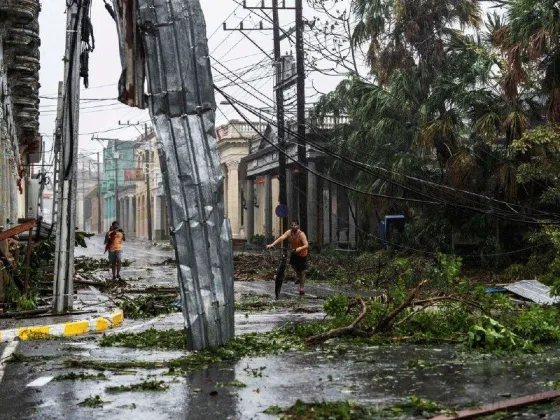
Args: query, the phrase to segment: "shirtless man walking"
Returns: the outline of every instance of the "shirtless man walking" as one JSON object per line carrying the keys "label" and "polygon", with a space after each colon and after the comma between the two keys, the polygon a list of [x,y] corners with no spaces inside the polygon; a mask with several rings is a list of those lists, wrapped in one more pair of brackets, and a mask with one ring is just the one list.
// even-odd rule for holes
{"label": "shirtless man walking", "polygon": [[292,251],[289,262],[296,273],[299,281],[299,291],[300,295],[304,295],[305,272],[307,268],[307,259],[309,246],[307,238],[304,232],[300,229],[298,221],[294,220],[291,224],[291,229],[287,231],[272,243],[267,245],[267,249],[273,248],[277,244],[287,239],[289,240]]}

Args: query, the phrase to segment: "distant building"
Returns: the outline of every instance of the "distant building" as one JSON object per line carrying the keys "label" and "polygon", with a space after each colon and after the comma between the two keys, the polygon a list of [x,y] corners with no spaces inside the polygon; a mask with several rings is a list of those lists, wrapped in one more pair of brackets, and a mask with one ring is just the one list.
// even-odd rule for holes
{"label": "distant building", "polygon": [[[232,236],[234,240],[247,240],[246,224],[244,208],[246,205],[245,174],[241,169],[240,163],[249,153],[249,147],[251,139],[255,137],[256,133],[249,124],[238,120],[232,120],[225,124],[217,127],[218,150],[224,178],[224,201],[225,217],[229,218],[232,230]],[[265,126],[263,123],[253,123],[258,128],[264,130]]]}
{"label": "distant building", "polygon": [[[134,228],[133,218],[131,215],[135,203],[133,201],[135,185],[135,181],[127,181],[125,177],[125,171],[136,168],[136,149],[139,143],[132,141],[110,140],[103,152],[103,178],[101,184],[101,192],[103,196],[104,204],[104,230],[108,230],[112,221],[119,219],[121,226],[129,232],[129,235],[134,235]],[[119,204],[117,209],[117,199]]]}
{"label": "distant building", "polygon": [[142,239],[149,239],[148,228],[148,180],[147,175],[149,175],[150,199],[150,204],[152,236],[153,241],[169,240],[169,227],[167,217],[167,204],[164,189],[157,144],[157,138],[154,131],[150,130],[146,136],[141,136],[138,140],[142,145],[136,149],[137,168],[143,175],[142,181],[137,183],[136,198],[137,205],[136,218],[137,216],[136,224],[137,236]]}

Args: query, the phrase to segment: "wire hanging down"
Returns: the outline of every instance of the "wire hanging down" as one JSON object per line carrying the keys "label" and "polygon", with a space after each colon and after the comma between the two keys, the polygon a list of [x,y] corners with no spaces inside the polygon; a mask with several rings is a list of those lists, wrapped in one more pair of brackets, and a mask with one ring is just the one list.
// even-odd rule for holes
{"label": "wire hanging down", "polygon": [[[376,167],[377,172],[364,163],[355,161],[342,156],[315,142],[306,139],[309,145],[354,167],[372,175],[379,177],[388,182],[426,198],[425,200],[391,196],[359,190],[309,168],[303,167],[313,174],[349,190],[362,194],[388,199],[421,203],[443,205],[479,213],[511,222],[540,225],[553,225],[560,224],[560,215],[545,212],[516,204],[494,199],[490,197],[458,189],[413,177],[409,178],[437,189],[440,195],[444,189],[447,193],[451,192],[475,196],[484,200],[507,206],[507,210],[488,205],[475,201],[476,206],[470,206],[452,201],[441,196],[436,196],[388,177],[383,177],[379,172],[392,172],[384,168]],[[276,125],[273,120],[264,116],[249,105],[241,103],[216,86],[216,90],[231,104],[241,117],[267,142],[278,149],[280,153],[286,153],[264,136],[247,118],[236,105],[240,106],[272,125]],[[527,212],[534,213],[548,217],[540,219],[532,215],[511,210],[516,207]],[[284,126],[285,131],[297,138],[297,134]],[[293,162],[299,164],[292,156],[286,156]]]}

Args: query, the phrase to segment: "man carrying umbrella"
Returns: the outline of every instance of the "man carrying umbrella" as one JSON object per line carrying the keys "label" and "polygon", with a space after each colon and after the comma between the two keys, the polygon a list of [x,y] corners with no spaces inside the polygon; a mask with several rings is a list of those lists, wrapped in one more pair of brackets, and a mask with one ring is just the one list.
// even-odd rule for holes
{"label": "man carrying umbrella", "polygon": [[300,295],[304,295],[305,272],[307,268],[307,258],[309,245],[305,233],[300,229],[298,221],[294,220],[291,224],[291,229],[287,231],[272,243],[267,245],[267,249],[273,248],[277,244],[287,239],[289,240],[292,251],[290,258],[290,263],[297,275],[299,282],[299,291]]}

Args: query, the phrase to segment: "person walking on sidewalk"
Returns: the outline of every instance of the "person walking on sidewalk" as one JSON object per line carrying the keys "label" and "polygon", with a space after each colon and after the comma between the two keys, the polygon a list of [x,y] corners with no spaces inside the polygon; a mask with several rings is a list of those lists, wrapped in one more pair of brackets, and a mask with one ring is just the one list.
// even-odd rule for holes
{"label": "person walking on sidewalk", "polygon": [[267,249],[273,248],[277,244],[287,239],[289,240],[292,251],[289,262],[297,275],[299,283],[299,291],[300,295],[304,295],[305,274],[307,267],[307,261],[309,245],[305,233],[300,229],[298,221],[294,220],[291,224],[291,229],[287,231],[272,243],[267,245]]}
{"label": "person walking on sidewalk", "polygon": [[120,274],[121,265],[122,257],[122,242],[126,240],[125,237],[124,230],[120,229],[117,221],[114,221],[111,226],[105,237],[105,252],[109,251],[109,261],[111,265],[112,273],[112,280],[121,279]]}

